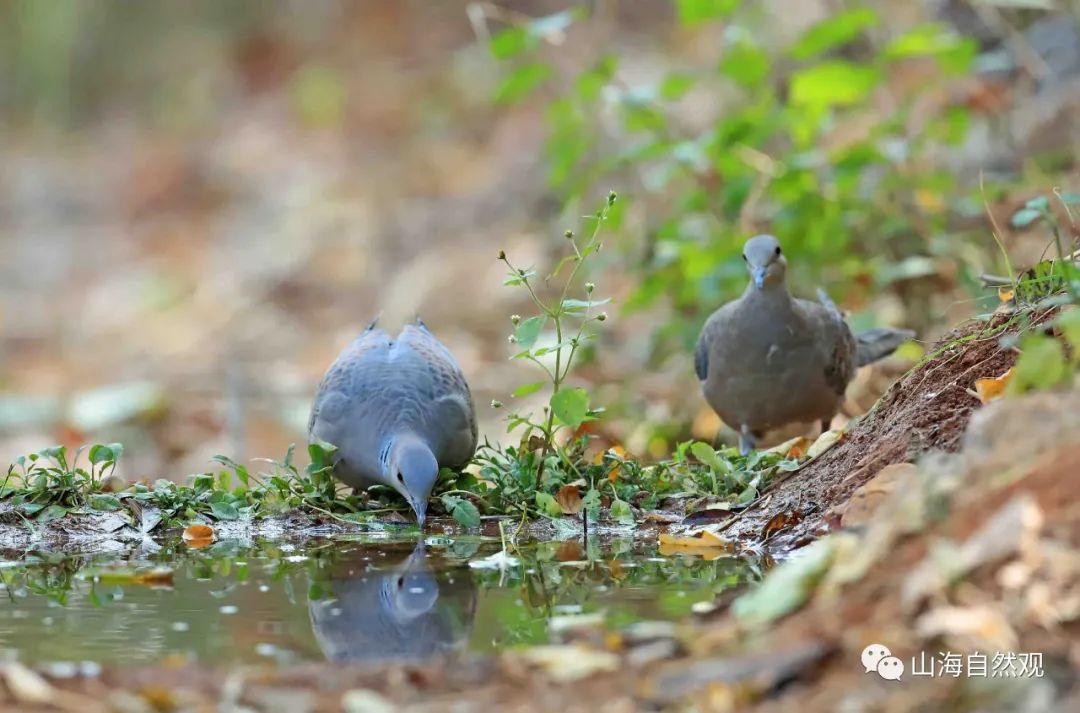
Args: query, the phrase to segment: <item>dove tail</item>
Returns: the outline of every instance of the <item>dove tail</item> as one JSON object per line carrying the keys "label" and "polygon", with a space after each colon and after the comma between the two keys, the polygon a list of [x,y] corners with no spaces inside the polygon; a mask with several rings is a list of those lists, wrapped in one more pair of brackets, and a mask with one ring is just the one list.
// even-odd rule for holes
{"label": "dove tail", "polygon": [[891,354],[903,343],[915,337],[915,333],[911,330],[890,328],[884,327],[865,330],[855,334],[857,345],[857,366],[861,367],[879,360]]}
{"label": "dove tail", "polygon": [[364,331],[367,332],[373,330],[376,326],[382,315],[380,311],[370,322],[369,322]]}

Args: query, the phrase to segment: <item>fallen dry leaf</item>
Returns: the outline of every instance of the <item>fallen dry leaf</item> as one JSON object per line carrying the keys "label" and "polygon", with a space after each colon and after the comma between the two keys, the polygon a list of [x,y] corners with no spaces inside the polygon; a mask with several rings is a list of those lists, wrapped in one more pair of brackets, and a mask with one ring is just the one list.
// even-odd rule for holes
{"label": "fallen dry leaf", "polygon": [[659,536],[660,553],[665,554],[665,550],[670,551],[680,551],[684,549],[729,549],[731,544],[715,533],[708,530],[703,530],[693,535],[685,536],[678,536],[663,532]]}
{"label": "fallen dry leaf", "polygon": [[213,543],[216,537],[214,529],[208,525],[196,523],[188,526],[184,529],[182,536],[185,543],[190,547],[194,549],[199,549],[207,546]]}
{"label": "fallen dry leaf", "polygon": [[785,511],[776,514],[769,520],[763,528],[760,536],[762,540],[766,540],[772,535],[784,529],[791,527],[800,522],[803,518],[802,513],[795,511]]}
{"label": "fallen dry leaf", "polygon": [[581,512],[582,508],[582,500],[579,489],[577,485],[563,485],[559,490],[555,496],[555,500],[566,514],[576,514]]}
{"label": "fallen dry leaf", "polygon": [[842,440],[844,436],[844,431],[830,430],[822,433],[807,450],[806,455],[811,459],[815,459],[834,445]]}
{"label": "fallen dry leaf", "polygon": [[24,665],[17,662],[11,662],[0,667],[0,675],[3,679],[9,694],[13,697],[16,702],[32,705],[48,705],[56,698],[56,690],[41,676]]}
{"label": "fallen dry leaf", "polygon": [[810,439],[804,436],[798,436],[766,450],[766,452],[779,454],[787,458],[799,459],[805,456],[811,444]]}
{"label": "fallen dry leaf", "polygon": [[598,673],[618,670],[620,661],[618,656],[610,652],[596,650],[577,645],[545,645],[524,650],[518,655],[524,660],[543,669],[553,681],[560,683],[578,681]]}
{"label": "fallen dry leaf", "polygon": [[1004,395],[1007,386],[1012,377],[1013,368],[1009,368],[1006,372],[997,377],[984,378],[976,379],[974,383],[975,394],[979,399],[982,404],[986,404]]}

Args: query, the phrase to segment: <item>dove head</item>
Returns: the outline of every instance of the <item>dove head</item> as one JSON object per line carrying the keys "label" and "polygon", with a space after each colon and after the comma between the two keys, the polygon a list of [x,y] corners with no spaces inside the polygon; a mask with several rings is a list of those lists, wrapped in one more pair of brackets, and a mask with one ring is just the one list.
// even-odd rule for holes
{"label": "dove head", "polygon": [[787,264],[778,240],[772,235],[759,235],[752,238],[745,243],[743,251],[743,258],[745,262],[753,284],[760,290],[771,287],[783,285],[786,271]]}
{"label": "dove head", "polygon": [[439,473],[439,466],[435,457],[430,448],[421,439],[412,436],[395,439],[386,464],[387,481],[407,500],[416,513],[418,522],[421,528],[424,524],[429,496]]}

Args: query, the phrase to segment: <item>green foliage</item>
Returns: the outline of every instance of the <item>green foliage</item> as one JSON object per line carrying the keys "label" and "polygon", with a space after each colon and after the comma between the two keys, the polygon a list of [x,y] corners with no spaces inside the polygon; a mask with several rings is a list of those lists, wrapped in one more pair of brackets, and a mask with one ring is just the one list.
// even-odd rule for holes
{"label": "green foliage", "polygon": [[[227,456],[219,455],[212,458],[223,470],[192,475],[186,485],[166,480],[117,486],[109,482],[109,492],[102,492],[103,479],[112,473],[123,450],[122,444],[95,444],[88,449],[89,468],[77,465],[82,447],[69,462],[66,447],[52,447],[15,459],[0,489],[0,499],[9,499],[16,514],[43,524],[70,514],[115,511],[137,529],[147,529],[144,508],[156,508],[165,523],[180,524],[198,520],[232,521],[270,515],[296,509],[316,512],[345,522],[374,525],[375,512],[399,509],[396,498],[388,492],[385,500],[379,495],[344,495],[333,475],[334,447],[323,442],[309,445],[310,464],[302,470],[293,463],[294,450],[291,445],[282,461],[266,460],[268,470],[256,473]],[[470,504],[466,503],[459,519],[467,518]]]}
{"label": "green foliage", "polygon": [[[594,297],[595,285],[589,281],[579,285],[579,278],[589,262],[601,249],[600,232],[616,202],[616,194],[610,193],[601,208],[590,219],[593,224],[589,237],[580,242],[572,230],[563,234],[570,251],[541,282],[535,270],[515,267],[506,253],[500,250],[499,257],[509,269],[505,285],[526,291],[539,314],[523,318],[516,314],[509,318],[514,329],[508,340],[517,350],[512,359],[531,362],[545,374],[547,380],[524,384],[513,391],[510,398],[520,398],[537,393],[550,386],[548,404],[541,416],[511,411],[507,419],[509,431],[523,427],[522,443],[535,439],[542,454],[532,465],[538,470],[534,480],[541,479],[549,452],[557,456],[556,467],[573,470],[574,465],[564,449],[557,444],[557,437],[564,428],[574,431],[599,415],[600,410],[591,408],[589,396],[584,389],[566,386],[565,382],[582,347],[596,337],[595,326],[606,319],[606,313],[595,310],[610,300]],[[541,343],[542,331],[550,324],[553,330],[554,344]],[[566,276],[559,286],[552,289],[553,284],[565,270]],[[580,290],[581,298],[570,297],[571,290]]]}
{"label": "green foliage", "polygon": [[[833,282],[849,289],[881,289],[926,270],[927,255],[951,257],[965,255],[964,237],[984,241],[985,235],[957,233],[949,212],[976,199],[975,186],[960,186],[952,170],[936,160],[940,149],[963,141],[968,123],[968,108],[956,103],[927,116],[914,114],[921,92],[937,92],[950,76],[969,70],[977,45],[943,25],[925,24],[902,30],[887,27],[875,8],[857,5],[822,20],[787,47],[765,47],[755,29],[763,16],[753,4],[727,0],[677,0],[678,21],[698,32],[715,32],[724,50],[717,66],[683,67],[644,85],[619,76],[619,57],[603,54],[574,77],[548,80],[546,155],[551,186],[572,210],[604,181],[632,185],[644,213],[643,246],[620,240],[620,248],[633,251],[638,286],[625,305],[629,311],[665,305],[670,315],[655,336],[653,359],[684,353],[692,346],[704,314],[738,291],[745,279],[738,250],[750,231],[767,230],[780,236],[798,266],[796,290]],[[720,109],[690,132],[676,118],[671,103],[692,90],[725,97]],[[891,94],[890,111],[879,110],[886,83],[913,59],[934,61],[942,71],[903,95]],[[547,62],[542,43],[519,43],[514,62]]]}
{"label": "green foliage", "polygon": [[751,502],[777,473],[793,469],[799,463],[775,453],[757,452],[743,457],[733,447],[717,451],[704,442],[683,443],[671,459],[652,465],[645,465],[612,449],[596,455],[589,454],[587,437],[580,437],[567,444],[545,452],[539,439],[524,440],[521,445],[499,449],[485,444],[476,457],[479,473],[446,473],[437,486],[443,494],[439,497],[447,511],[452,513],[456,503],[446,503],[447,494],[470,498],[490,514],[512,514],[532,518],[543,517],[557,519],[578,510],[565,511],[560,499],[568,486],[581,495],[580,508],[588,513],[590,519],[598,519],[605,509],[610,520],[623,524],[633,524],[639,511],[655,510],[670,499],[684,500],[687,507],[692,508],[701,501],[724,501],[737,505]]}

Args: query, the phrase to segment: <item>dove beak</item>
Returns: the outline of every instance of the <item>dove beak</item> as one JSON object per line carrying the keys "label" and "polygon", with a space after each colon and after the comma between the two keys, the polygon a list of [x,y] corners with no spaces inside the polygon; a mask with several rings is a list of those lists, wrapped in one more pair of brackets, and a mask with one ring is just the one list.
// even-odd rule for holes
{"label": "dove beak", "polygon": [[424,525],[426,518],[426,510],[427,504],[426,500],[421,501],[417,499],[410,499],[410,503],[415,511],[419,528],[423,530]]}
{"label": "dove beak", "polygon": [[755,267],[752,272],[752,278],[754,283],[758,289],[762,289],[767,275],[768,270],[767,266],[763,266],[759,267]]}

